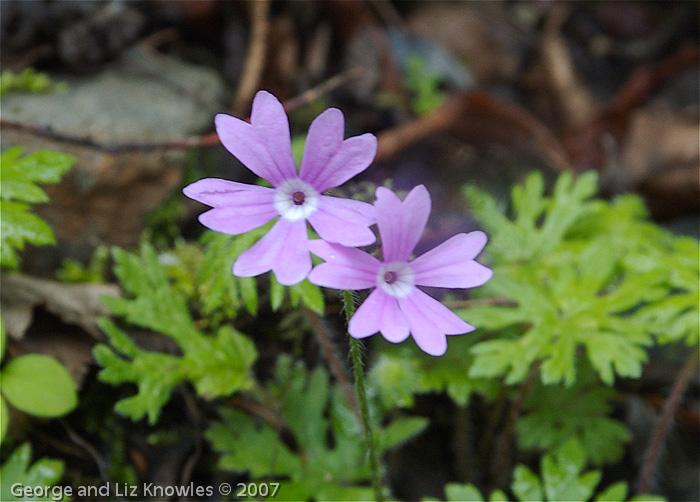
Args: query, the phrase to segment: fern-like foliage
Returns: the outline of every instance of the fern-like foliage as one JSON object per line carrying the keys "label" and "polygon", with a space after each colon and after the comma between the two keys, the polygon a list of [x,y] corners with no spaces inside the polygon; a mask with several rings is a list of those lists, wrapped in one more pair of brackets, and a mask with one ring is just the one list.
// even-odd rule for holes
{"label": "fern-like foliage", "polygon": [[396,344],[384,343],[367,376],[381,407],[388,410],[394,407],[409,408],[413,406],[415,395],[433,392],[445,392],[458,406],[466,406],[474,393],[489,397],[495,397],[502,388],[502,384],[498,380],[469,376],[469,370],[475,358],[469,351],[474,342],[467,337],[453,337],[450,341],[450,348],[445,355],[438,358],[428,358],[414,346],[407,344]]}
{"label": "fern-like foliage", "polygon": [[65,153],[41,150],[22,156],[23,148],[18,146],[7,149],[1,155],[0,188],[0,264],[5,268],[16,268],[19,264],[17,251],[21,251],[26,243],[37,245],[49,245],[55,243],[54,233],[46,222],[30,212],[31,205],[48,202],[50,197],[37,184],[56,184],[65,172],[71,168],[76,158]]}
{"label": "fern-like foliage", "polygon": [[612,404],[618,397],[618,393],[613,389],[597,385],[590,367],[587,371],[579,371],[576,385],[569,387],[558,385],[545,386],[540,384],[534,386],[524,407],[524,416],[520,418],[516,425],[518,446],[524,450],[535,449],[552,452],[575,437],[580,441],[586,460],[595,465],[617,462],[622,457],[624,444],[631,439],[631,435],[623,423],[610,417],[612,410]]}
{"label": "fern-like foliage", "polygon": [[[694,275],[697,287],[697,259],[692,266],[679,249],[692,248],[686,239],[674,237],[644,219],[635,198],[629,197],[612,204],[591,198],[596,188],[596,174],[588,172],[575,180],[568,173],[559,177],[551,197],[545,196],[542,175],[534,172],[523,185],[514,187],[512,195],[513,218],[509,218],[498,211],[494,200],[484,192],[471,187],[466,192],[476,216],[492,237],[487,256],[493,264],[494,277],[481,291],[513,302],[513,306],[480,306],[458,312],[473,324],[501,335],[476,344],[472,349],[475,359],[470,371],[472,377],[504,377],[507,385],[521,382],[535,362],[539,362],[542,383],[574,385],[579,353],[583,352],[604,383],[611,385],[615,376],[638,377],[646,357],[646,347],[651,345],[663,319],[672,321],[675,339],[698,332],[689,303],[696,291],[684,290]],[[660,260],[671,251],[675,250],[672,260]]]}
{"label": "fern-like foliage", "polygon": [[[331,387],[328,374],[321,367],[309,372],[301,363],[293,364],[288,356],[278,358],[274,381],[269,384],[263,399],[276,409],[281,422],[275,427],[266,422],[261,422],[238,410],[227,408],[220,409],[221,421],[211,426],[206,434],[215,449],[223,453],[218,465],[221,469],[249,473],[252,479],[279,479],[283,481],[275,498],[285,500],[368,500],[372,499],[363,435],[357,418],[338,389]],[[419,417],[398,418],[378,432],[378,445],[380,453],[420,433],[427,424],[427,420]],[[287,429],[292,434],[294,447],[282,439],[280,429]]]}
{"label": "fern-like foliage", "polygon": [[[632,502],[661,502],[666,499],[653,495],[637,496],[627,500],[628,487],[625,482],[617,482],[594,495],[601,478],[601,472],[597,470],[584,471],[585,463],[585,456],[583,448],[577,440],[570,440],[552,452],[542,457],[539,476],[523,465],[519,465],[515,468],[512,482],[510,488],[518,502],[540,501],[545,502],[570,501],[621,502],[628,500]],[[502,490],[494,490],[487,500],[474,485],[453,483],[445,486],[446,500],[453,502],[463,501],[474,502],[509,502],[509,498]],[[435,499],[423,499],[423,502],[439,502]]]}
{"label": "fern-like foliage", "polygon": [[140,256],[115,248],[112,253],[115,263],[114,271],[125,291],[131,298],[104,297],[103,301],[114,314],[123,318],[126,323],[167,335],[175,341],[181,351],[181,355],[146,350],[138,347],[128,334],[109,319],[100,319],[100,326],[109,337],[110,345],[102,344],[95,347],[95,357],[103,368],[99,376],[101,380],[114,385],[130,382],[138,385],[138,393],[117,403],[116,410],[137,421],[147,415],[151,424],[156,423],[161,409],[169,399],[174,386],[184,381],[191,382],[200,396],[208,399],[228,395],[252,385],[251,367],[257,356],[254,344],[246,337],[229,326],[220,326],[213,335],[201,332],[189,312],[186,295],[172,285],[164,266],[159,262],[157,254],[149,244],[143,244]]}

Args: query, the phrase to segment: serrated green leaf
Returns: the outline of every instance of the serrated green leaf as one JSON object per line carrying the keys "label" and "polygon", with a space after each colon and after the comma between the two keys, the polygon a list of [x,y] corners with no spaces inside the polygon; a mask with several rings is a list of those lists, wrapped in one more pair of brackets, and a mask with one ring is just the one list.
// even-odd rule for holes
{"label": "serrated green leaf", "polygon": [[37,216],[29,212],[29,207],[27,204],[11,201],[3,201],[0,205],[0,216],[2,219],[0,222],[0,231],[2,236],[3,246],[8,245],[21,250],[25,241],[38,245],[54,244],[55,240],[50,226],[43,220]]}
{"label": "serrated green leaf", "polygon": [[590,362],[598,372],[602,380],[609,385],[613,385],[614,379],[613,368],[619,376],[635,378],[641,376],[642,364],[647,358],[646,352],[633,342],[615,334],[602,332],[600,333],[591,333],[584,341]]}
{"label": "serrated green leaf", "polygon": [[25,241],[35,245],[55,244],[55,239],[49,225],[40,218],[29,212],[32,204],[47,202],[49,197],[35,183],[57,183],[60,178],[75,162],[75,157],[58,152],[40,151],[22,156],[22,147],[15,147],[2,152],[0,159],[1,168],[0,173],[0,245],[1,249],[0,262],[3,267],[12,268],[18,266],[17,251],[23,250]]}
{"label": "serrated green leaf", "polygon": [[[222,455],[219,465],[222,469],[250,472],[252,479],[282,479],[284,489],[277,496],[295,500],[361,500],[372,496],[372,490],[368,487],[369,473],[361,428],[354,410],[350,408],[342,391],[337,388],[332,391],[329,376],[322,367],[308,372],[301,363],[293,363],[289,356],[280,356],[277,362],[273,380],[260,395],[278,405],[275,422],[278,430],[238,411],[224,408],[220,413],[222,420],[207,431],[207,436]],[[416,433],[424,424],[424,419],[400,421],[390,430],[379,429],[379,437],[390,439],[394,444]],[[284,429],[286,438],[283,442],[279,432]]]}
{"label": "serrated green leaf", "polygon": [[3,170],[8,179],[25,179],[34,183],[51,184],[57,183],[64,174],[72,167],[76,160],[74,156],[60,152],[44,150],[39,150],[26,155],[20,158],[15,158],[15,161],[6,166],[3,166]]}
{"label": "serrated green leaf", "polygon": [[2,182],[2,195],[3,201],[7,201],[12,200],[35,204],[47,202],[49,198],[46,192],[31,182],[19,179],[4,179]]}
{"label": "serrated green leaf", "polygon": [[206,436],[212,444],[215,449],[224,453],[219,462],[220,469],[242,472],[248,471],[255,478],[264,478],[268,476],[283,475],[301,468],[299,460],[278,437],[276,431],[264,421],[257,425],[247,416],[236,410],[223,408],[219,412],[222,420],[213,424],[206,432]]}
{"label": "serrated green leaf", "polygon": [[545,455],[542,460],[541,467],[545,495],[549,501],[568,500],[588,500],[591,496],[600,479],[601,471],[590,471],[580,475],[584,465],[585,457],[583,449],[577,440],[571,440],[563,445],[552,455]]}
{"label": "serrated green leaf", "polygon": [[[616,395],[612,389],[591,387],[580,381],[573,387],[535,385],[525,406],[525,414],[519,420],[516,426],[518,445],[523,449],[554,450],[574,438],[579,438],[587,460],[597,465],[607,462],[617,462],[623,453],[623,444],[631,439],[631,434],[622,423],[608,417],[613,408],[608,404]],[[592,375],[587,378],[592,381]]]}
{"label": "serrated green leaf", "polygon": [[158,256],[150,245],[144,243],[139,256],[114,248],[115,273],[126,291],[134,297],[103,297],[104,304],[114,313],[133,325],[153,330],[169,337],[179,346],[182,355],[174,355],[141,349],[132,341],[127,333],[108,320],[100,320],[99,324],[109,337],[112,347],[125,357],[119,355],[107,345],[98,345],[94,351],[96,359],[104,367],[98,377],[109,384],[136,383],[139,393],[116,403],[116,410],[137,421],[147,415],[151,424],[155,423],[163,406],[167,403],[174,388],[182,381],[190,381],[200,396],[209,399],[247,389],[252,385],[251,367],[258,356],[254,344],[243,335],[226,326],[221,327],[213,337],[199,330],[189,312],[186,298],[182,291],[174,288],[163,265],[159,261]]}

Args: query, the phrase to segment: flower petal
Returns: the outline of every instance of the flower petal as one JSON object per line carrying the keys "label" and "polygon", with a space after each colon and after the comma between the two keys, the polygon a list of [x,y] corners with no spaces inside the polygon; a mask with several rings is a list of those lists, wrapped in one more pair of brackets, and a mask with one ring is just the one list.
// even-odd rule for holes
{"label": "flower petal", "polygon": [[279,283],[286,286],[290,286],[299,283],[307,277],[312,268],[312,260],[307,246],[308,238],[307,226],[304,220],[289,222],[289,230],[284,240],[284,245],[273,265],[273,270]]}
{"label": "flower petal", "polygon": [[238,207],[231,206],[214,208],[199,215],[198,219],[202,225],[215,231],[227,234],[238,235],[249,231],[265,224],[279,215],[273,205],[246,205]]}
{"label": "flower petal", "polygon": [[308,216],[308,220],[321,238],[330,242],[338,243],[347,246],[364,246],[376,242],[376,237],[369,227],[374,221],[374,209],[372,205],[359,201],[338,198],[327,196],[321,196],[318,205],[318,209]]}
{"label": "flower petal", "polygon": [[398,300],[399,305],[409,324],[411,333],[418,346],[428,354],[436,356],[443,355],[447,347],[446,335],[467,333],[476,329],[465,322],[445,306],[422,291],[415,289],[411,294]]}
{"label": "flower petal", "polygon": [[375,203],[377,218],[377,223],[382,241],[383,256],[385,264],[396,261],[407,262],[414,248],[424,231],[429,215],[431,207],[430,195],[424,185],[419,185],[412,189],[403,202],[390,190],[384,187],[378,187],[376,191],[377,199]]}
{"label": "flower petal", "polygon": [[[353,137],[344,140],[333,156],[327,163],[313,162],[314,168],[307,171],[310,179],[302,178],[313,185],[320,192],[341,185],[369,167],[375,157],[377,149],[377,139],[372,133],[367,133]],[[313,156],[315,152],[308,152]]]}
{"label": "flower petal", "polygon": [[183,191],[187,196],[206,204],[214,206],[214,208],[200,215],[198,220],[206,227],[227,234],[241,234],[266,223],[279,214],[274,205],[274,190],[269,188],[232,182],[219,179],[204,179],[187,186]]}
{"label": "flower petal", "polygon": [[475,231],[467,234],[462,233],[454,236],[412,261],[411,266],[415,274],[415,284],[424,286],[454,288],[467,288],[479,286],[488,281],[493,274],[492,270],[480,264],[473,260],[485,246],[487,239],[486,233],[479,231]]}
{"label": "flower petal", "polygon": [[240,119],[224,114],[218,114],[215,118],[215,126],[221,142],[228,151],[258,176],[267,180],[276,186],[283,180],[297,176],[296,170],[291,151],[291,143],[288,118],[280,102],[271,94],[265,91],[259,91],[253,101],[250,124]]}
{"label": "flower petal", "polygon": [[349,334],[356,338],[364,338],[380,331],[385,339],[393,343],[403,342],[409,336],[409,326],[399,307],[396,299],[379,289],[375,289],[360,306],[350,320],[348,330]]}
{"label": "flower petal", "polygon": [[325,263],[318,265],[310,272],[308,278],[310,282],[317,285],[337,289],[360,290],[376,286],[376,278],[381,262],[374,257],[361,250],[327,242],[323,240],[310,240],[308,244],[308,249],[315,254],[327,261]]}
{"label": "flower petal", "polygon": [[300,167],[300,178],[312,184],[326,167],[343,142],[344,130],[344,117],[341,110],[334,108],[329,108],[316,117],[312,122],[307,133],[303,156]]}
{"label": "flower petal", "polygon": [[279,282],[285,285],[292,285],[304,279],[311,268],[311,260],[306,244],[307,239],[306,224],[304,220],[292,221],[281,218],[263,237],[250,248],[242,253],[235,262],[233,268],[233,274],[242,277],[249,277],[259,275],[273,269]]}
{"label": "flower petal", "polygon": [[188,197],[201,203],[214,207],[242,205],[253,201],[257,196],[262,200],[267,195],[271,204],[274,196],[274,190],[266,187],[235,182],[223,179],[213,178],[206,178],[197,181],[183,188],[183,193]]}

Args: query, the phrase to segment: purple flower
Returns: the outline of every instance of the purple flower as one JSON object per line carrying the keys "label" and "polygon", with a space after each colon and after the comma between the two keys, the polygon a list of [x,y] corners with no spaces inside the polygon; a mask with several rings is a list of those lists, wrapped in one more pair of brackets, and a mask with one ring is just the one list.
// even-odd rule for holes
{"label": "purple flower", "polygon": [[313,121],[309,129],[302,162],[298,174],[292,155],[288,118],[280,101],[267,91],[259,91],[253,100],[250,124],[240,119],[220,113],[215,118],[216,129],[221,142],[227,150],[258,176],[270,182],[274,188],[251,185],[215,178],[202,179],[184,188],[184,195],[214,208],[199,216],[199,221],[208,228],[227,234],[241,234],[265,224],[275,218],[279,219],[265,236],[238,257],[233,267],[233,275],[245,277],[255,276],[273,269],[280,284],[291,285],[300,282],[309,274],[312,264],[307,244],[307,219],[322,239],[349,246],[361,246],[373,243],[376,239],[369,227],[376,221],[374,207],[367,203],[323,195],[324,191],[340,185],[367,168],[375,157],[377,146],[376,137],[369,133],[343,140],[344,116],[340,110],[332,108],[326,110]]}
{"label": "purple flower", "polygon": [[356,338],[363,338],[379,332],[390,342],[397,343],[404,341],[411,334],[419,347],[427,353],[436,356],[444,354],[447,347],[446,335],[463,334],[476,329],[461,319],[441,303],[420,290],[416,286],[455,288],[467,288],[482,285],[492,277],[492,271],[473,260],[486,245],[487,237],[482,231],[458,234],[411,261],[410,256],[426,225],[431,207],[431,200],[426,188],[420,184],[412,190],[403,202],[391,191],[383,187],[377,188],[375,205],[379,232],[383,250],[383,262],[364,251],[318,240],[309,241],[309,249],[326,261],[313,269],[308,278],[313,284],[338,289],[356,290],[376,288],[360,306],[349,322],[349,334]]}

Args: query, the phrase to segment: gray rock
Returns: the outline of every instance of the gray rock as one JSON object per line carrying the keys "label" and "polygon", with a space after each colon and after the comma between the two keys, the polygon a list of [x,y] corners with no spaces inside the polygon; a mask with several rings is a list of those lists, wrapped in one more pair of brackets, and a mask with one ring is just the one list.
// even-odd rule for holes
{"label": "gray rock", "polygon": [[[213,116],[224,109],[220,104],[225,92],[223,81],[213,70],[188,64],[139,47],[130,51],[121,59],[98,74],[82,77],[54,78],[68,81],[68,90],[64,93],[30,94],[11,94],[2,98],[2,119],[49,128],[58,135],[86,138],[109,147],[138,143],[170,142],[201,134],[213,128]],[[18,144],[23,146],[26,153],[40,149],[58,150],[75,155],[78,161],[58,185],[45,187],[52,202],[37,207],[37,213],[48,221],[57,237],[58,247],[31,248],[24,256],[23,270],[50,275],[66,256],[86,260],[98,245],[130,246],[139,242],[145,216],[156,209],[180,184],[187,153],[181,149],[145,151],[111,151],[53,139],[22,130],[5,129],[1,139],[2,150]]]}
{"label": "gray rock", "polygon": [[224,82],[213,70],[188,64],[169,57],[158,55],[142,46],[129,51],[117,62],[98,74],[86,77],[54,78],[68,82],[68,90],[63,93],[30,94],[14,93],[2,98],[2,114],[4,119],[24,123],[49,126],[57,133],[74,136],[89,137],[95,141],[109,145],[138,142],[158,142],[176,140],[211,128],[213,115],[218,111],[224,92]]}

